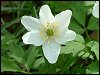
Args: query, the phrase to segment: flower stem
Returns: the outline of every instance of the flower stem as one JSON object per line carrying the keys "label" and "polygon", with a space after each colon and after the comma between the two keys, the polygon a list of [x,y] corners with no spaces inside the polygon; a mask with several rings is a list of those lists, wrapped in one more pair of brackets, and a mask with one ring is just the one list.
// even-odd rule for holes
{"label": "flower stem", "polygon": [[26,74],[32,74],[30,72],[22,71],[20,72]]}
{"label": "flower stem", "polygon": [[86,34],[89,40],[90,42],[91,40],[87,31],[87,28],[86,30]]}
{"label": "flower stem", "polygon": [[91,40],[89,36],[88,32],[84,25],[83,26],[84,28],[88,39],[89,39],[90,42]]}
{"label": "flower stem", "polygon": [[5,24],[5,23],[2,17],[1,18],[1,23],[4,24]]}
{"label": "flower stem", "polygon": [[33,7],[35,14],[36,18],[38,18],[37,12],[35,8],[35,6]]}

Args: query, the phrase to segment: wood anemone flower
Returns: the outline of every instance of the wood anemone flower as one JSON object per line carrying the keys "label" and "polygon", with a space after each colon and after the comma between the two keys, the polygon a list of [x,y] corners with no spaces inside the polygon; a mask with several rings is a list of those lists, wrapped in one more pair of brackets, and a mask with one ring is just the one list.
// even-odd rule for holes
{"label": "wood anemone flower", "polygon": [[45,57],[48,61],[48,62],[52,64],[55,63],[56,63],[57,60],[60,53],[61,47],[60,43],[61,44],[63,44],[67,42],[68,41],[74,40],[76,37],[76,33],[73,31],[68,29],[68,28],[72,14],[73,13],[69,10],[62,11],[62,12],[58,14],[54,17],[52,14],[50,9],[48,5],[43,5],[40,9],[39,16],[40,18],[39,19],[29,16],[24,16],[21,18],[21,22],[24,26],[29,32],[28,31],[25,35],[24,34],[22,38],[24,43],[27,44],[32,44],[36,46],[38,46],[42,45],[43,52]]}

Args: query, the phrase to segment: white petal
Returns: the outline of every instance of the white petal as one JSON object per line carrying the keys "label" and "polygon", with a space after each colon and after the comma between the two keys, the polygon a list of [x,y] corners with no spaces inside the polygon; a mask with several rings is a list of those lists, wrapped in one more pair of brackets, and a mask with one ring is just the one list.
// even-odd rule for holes
{"label": "white petal", "polygon": [[61,50],[60,44],[56,43],[55,40],[52,40],[48,42],[47,40],[42,46],[43,52],[45,57],[48,61],[48,62],[52,64],[55,63],[56,63],[57,60],[60,53],[60,48]]}
{"label": "white petal", "polygon": [[40,25],[41,25],[38,19],[35,18],[30,16],[23,16],[21,20],[21,22],[28,31],[37,30],[38,29],[39,30]]}
{"label": "white petal", "polygon": [[42,24],[47,24],[47,21],[49,23],[53,23],[54,21],[54,16],[53,16],[51,11],[48,5],[44,5],[40,8],[39,17],[40,15],[40,20]]}
{"label": "white petal", "polygon": [[39,31],[30,31],[32,32],[28,32],[24,35],[23,36],[22,38],[24,43],[27,44],[34,44],[35,46],[39,46],[43,44],[45,41],[44,39],[43,41],[43,39],[40,35]]}
{"label": "white petal", "polygon": [[93,8],[93,12],[92,13],[94,16],[95,17],[99,18],[99,4],[100,3],[96,2]]}
{"label": "white petal", "polygon": [[69,10],[65,10],[67,11],[63,11],[55,16],[56,23],[57,21],[58,23],[60,26],[60,27],[64,28],[69,26],[70,21],[72,14],[73,13]]}
{"label": "white petal", "polygon": [[60,33],[60,36],[55,38],[56,42],[60,43],[58,44],[63,44],[67,42],[67,41],[71,41],[75,39],[76,37],[76,33],[75,32],[71,30],[67,30],[65,33],[65,34]]}
{"label": "white petal", "polygon": [[85,1],[84,4],[86,6],[94,5],[95,3],[95,1]]}
{"label": "white petal", "polygon": [[97,0],[95,4],[99,5],[99,0],[98,2]]}

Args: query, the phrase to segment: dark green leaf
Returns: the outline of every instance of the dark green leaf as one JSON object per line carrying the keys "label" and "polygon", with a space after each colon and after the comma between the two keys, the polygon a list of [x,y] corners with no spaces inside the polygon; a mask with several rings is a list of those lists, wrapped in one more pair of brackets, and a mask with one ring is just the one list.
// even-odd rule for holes
{"label": "dark green leaf", "polygon": [[76,34],[76,37],[74,41],[76,41],[84,44],[85,41],[84,40],[83,36],[82,36],[78,34]]}
{"label": "dark green leaf", "polygon": [[19,18],[13,20],[9,22],[4,24],[3,26],[2,24],[2,29],[4,29],[10,27],[10,26],[15,24],[16,23],[20,22],[20,18],[21,20],[20,16]]}
{"label": "dark green leaf", "polygon": [[88,24],[87,29],[90,30],[99,30],[99,19],[92,16],[91,17]]}
{"label": "dark green leaf", "polygon": [[11,52],[10,56],[12,57],[20,63],[24,63],[25,59],[25,54],[23,48],[19,45],[15,44],[17,43],[11,42],[8,46],[9,51]]}
{"label": "dark green leaf", "polygon": [[23,11],[30,11],[28,9],[24,8],[12,7],[14,8],[10,7],[1,7],[1,11],[3,12],[4,11],[13,11],[11,10],[16,11],[20,11],[18,10]]}
{"label": "dark green leaf", "polygon": [[42,58],[37,59],[34,63],[33,67],[37,68],[38,67],[43,63],[45,62],[44,57],[40,57]]}
{"label": "dark green leaf", "polygon": [[61,55],[62,53],[66,54],[73,53],[73,57],[74,56],[79,52],[85,48],[85,45],[81,43],[72,41],[69,41],[68,43],[67,41],[65,45],[67,46],[63,46],[61,50]]}
{"label": "dark green leaf", "polygon": [[70,24],[69,25],[69,29],[73,30],[74,31],[78,34],[82,34],[86,31],[80,26],[79,26],[77,22],[72,18]]}
{"label": "dark green leaf", "polygon": [[60,54],[56,64],[57,68],[58,69],[63,73],[64,72],[68,72],[69,67],[73,65],[73,62],[74,58],[72,54]]}
{"label": "dark green leaf", "polygon": [[85,6],[84,8],[84,3],[82,2],[72,2],[70,6],[72,10],[73,14],[73,16],[81,25],[85,25],[86,13]]}
{"label": "dark green leaf", "polygon": [[21,71],[21,70],[16,63],[15,63],[9,59],[5,58],[6,57],[1,56],[1,72],[6,71],[12,71],[16,72]]}
{"label": "dark green leaf", "polygon": [[54,64],[49,63],[47,59],[45,57],[45,66],[47,70],[47,73],[50,74],[55,74],[56,72],[56,65]]}
{"label": "dark green leaf", "polygon": [[17,38],[24,30],[25,32],[25,29],[21,24],[21,27],[20,25],[16,31],[15,32],[14,34]]}
{"label": "dark green leaf", "polygon": [[99,43],[95,41],[91,41],[85,45],[89,46],[91,48],[91,52],[92,50],[95,54],[98,60],[99,60]]}
{"label": "dark green leaf", "polygon": [[37,47],[31,46],[32,47],[28,49],[29,51],[28,50],[27,60],[25,66],[26,64],[27,69],[30,69],[33,65],[36,57],[38,53],[38,49],[35,48]]}
{"label": "dark green leaf", "polygon": [[86,71],[87,74],[99,74],[99,62],[97,61],[92,62],[87,68]]}

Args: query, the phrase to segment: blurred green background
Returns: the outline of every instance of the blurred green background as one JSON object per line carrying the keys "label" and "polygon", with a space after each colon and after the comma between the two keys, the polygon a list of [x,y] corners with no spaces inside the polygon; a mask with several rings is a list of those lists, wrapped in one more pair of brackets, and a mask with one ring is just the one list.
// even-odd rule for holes
{"label": "blurred green background", "polygon": [[[36,47],[32,45],[27,45],[23,44],[22,39],[22,37],[27,31],[21,23],[21,17],[25,15],[29,16],[29,15],[34,17],[39,18],[39,11],[41,6],[45,4],[48,4],[52,11],[53,15],[55,15],[63,11],[68,9],[72,10],[72,15],[70,23],[69,28],[70,29],[76,32],[79,36],[77,41],[83,43],[75,43],[71,42],[71,44],[65,44],[69,46],[62,48],[62,52],[65,53],[64,55],[62,54],[60,54],[60,56],[56,65],[57,67],[56,74],[70,74],[75,74],[80,73],[78,74],[83,74],[87,73],[87,67],[89,68],[88,73],[92,73],[97,72],[98,74],[98,66],[97,55],[95,55],[95,50],[94,53],[90,51],[92,48],[91,44],[94,44],[93,41],[96,41],[95,45],[93,45],[93,49],[96,46],[98,46],[99,38],[99,19],[94,17],[92,14],[92,11],[91,11],[94,5],[95,4],[90,1],[89,3],[85,4],[85,1],[1,1],[1,61],[1,72],[5,74],[14,73],[26,73],[39,74],[37,73],[43,74],[47,74],[49,70],[55,69],[54,68],[54,67],[50,69],[46,68],[46,66],[48,67],[44,62],[44,58],[43,56],[41,47]],[[89,55],[87,54],[83,57],[78,57],[77,56],[73,57],[71,54],[68,54],[67,53],[68,50],[69,52],[70,53],[70,49],[77,49],[77,51],[72,52],[74,55],[78,53],[77,52],[81,50],[81,49],[86,51]],[[87,43],[87,52],[86,49],[84,47]],[[93,55],[94,59],[91,58],[90,55]],[[94,68],[94,64],[96,67],[96,69],[92,69],[90,68]],[[64,60],[61,58],[65,57]],[[73,62],[74,57],[75,59]],[[66,51],[65,49],[67,49],[67,51]],[[85,59],[82,58],[86,57],[85,58]],[[90,63],[94,62],[93,63],[93,64]],[[53,71],[52,71],[52,72],[56,73]],[[63,52],[64,51],[65,51],[67,52]],[[68,62],[66,61],[69,60]],[[49,66],[50,68],[50,65]],[[77,59],[76,58],[77,57]]]}

